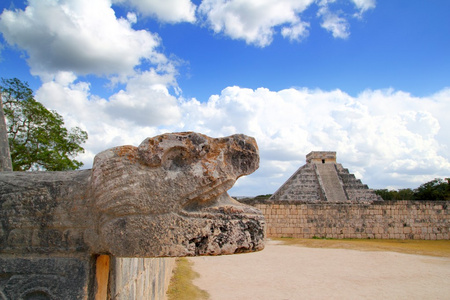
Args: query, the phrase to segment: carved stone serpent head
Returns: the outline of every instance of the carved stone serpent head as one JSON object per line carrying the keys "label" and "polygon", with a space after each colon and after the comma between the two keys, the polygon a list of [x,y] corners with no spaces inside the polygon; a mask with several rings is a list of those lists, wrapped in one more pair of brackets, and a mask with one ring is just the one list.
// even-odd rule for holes
{"label": "carved stone serpent head", "polygon": [[103,151],[95,157],[92,170],[64,172],[0,172],[0,253],[33,254],[108,254],[124,257],[148,257],[228,254],[261,250],[264,246],[264,218],[256,208],[243,205],[231,198],[227,192],[239,177],[253,172],[258,168],[259,160],[258,148],[254,139],[243,135],[237,135],[221,138],[213,138],[197,133],[186,132],[165,134],[144,140],[139,146],[122,146]]}
{"label": "carved stone serpent head", "polygon": [[94,239],[100,251],[122,256],[170,256],[227,254],[259,250],[263,248],[264,232],[264,222],[261,213],[254,208],[240,204],[229,196],[227,192],[239,177],[252,173],[258,168],[259,162],[258,148],[254,139],[243,135],[237,135],[221,138],[211,138],[201,134],[190,132],[165,134],[144,140],[138,147],[124,146],[107,150],[97,155],[94,162],[91,181],[93,194],[94,209],[98,214],[97,235]]}

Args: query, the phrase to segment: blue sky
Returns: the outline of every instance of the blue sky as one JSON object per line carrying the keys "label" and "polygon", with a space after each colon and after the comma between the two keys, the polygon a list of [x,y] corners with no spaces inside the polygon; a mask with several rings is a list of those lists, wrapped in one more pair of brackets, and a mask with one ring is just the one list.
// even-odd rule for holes
{"label": "blue sky", "polygon": [[39,101],[63,115],[68,126],[79,126],[88,131],[90,137],[85,146],[87,152],[79,157],[90,168],[94,154],[106,148],[123,144],[138,145],[144,138],[165,132],[194,130],[213,136],[243,133],[256,137],[260,148],[261,166],[253,175],[240,179],[231,193],[237,195],[252,195],[272,193],[305,161],[305,155],[313,150],[337,150],[338,160],[372,188],[397,188],[414,187],[434,177],[450,177],[449,125],[447,114],[450,110],[450,2],[445,0],[419,1],[332,0],[205,0],[201,1],[179,0],[57,0],[5,1],[0,2],[0,76],[6,78],[16,77],[29,83]]}
{"label": "blue sky", "polygon": [[311,23],[310,35],[302,42],[291,42],[278,35],[274,36],[274,41],[268,46],[261,48],[250,46],[242,42],[234,42],[222,35],[214,35],[206,28],[195,28],[191,25],[173,26],[163,26],[159,32],[168,53],[182,53],[181,58],[189,62],[189,73],[180,75],[179,83],[185,93],[200,100],[205,100],[211,95],[227,86],[236,85],[252,88],[265,87],[276,90],[297,86],[330,90],[339,88],[355,96],[366,88],[376,89],[392,87],[396,89],[406,90],[417,96],[428,95],[448,84],[450,57],[447,53],[450,45],[450,21],[447,13],[450,9],[450,3],[446,1],[379,1],[375,8],[365,13],[362,20],[350,19],[350,36],[346,39],[334,39],[327,31],[320,27],[320,21],[315,16],[317,11],[313,5],[304,15]]}

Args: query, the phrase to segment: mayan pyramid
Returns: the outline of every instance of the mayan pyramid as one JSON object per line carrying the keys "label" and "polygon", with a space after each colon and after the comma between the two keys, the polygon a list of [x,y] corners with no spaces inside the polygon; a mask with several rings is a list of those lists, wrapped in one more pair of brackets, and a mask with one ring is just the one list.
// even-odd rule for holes
{"label": "mayan pyramid", "polygon": [[308,202],[336,202],[343,203],[348,202],[357,203],[370,203],[374,201],[382,201],[381,197],[377,195],[370,189],[340,164],[336,162],[336,152],[326,151],[312,151],[306,157],[306,164],[300,168],[272,195],[271,200],[284,200]]}

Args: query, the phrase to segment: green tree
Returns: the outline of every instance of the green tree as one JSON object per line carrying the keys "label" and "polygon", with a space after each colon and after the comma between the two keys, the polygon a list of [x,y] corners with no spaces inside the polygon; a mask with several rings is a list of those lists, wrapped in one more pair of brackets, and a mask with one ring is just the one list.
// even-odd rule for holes
{"label": "green tree", "polygon": [[393,200],[394,195],[392,190],[384,189],[375,189],[374,192],[378,195],[384,200]]}
{"label": "green tree", "polygon": [[385,200],[450,200],[450,178],[441,179],[437,178],[421,185],[417,188],[413,190],[408,188],[407,189],[393,190],[382,189],[374,190],[375,193],[379,195]]}
{"label": "green tree", "polygon": [[450,178],[446,178],[445,180],[438,178],[432,180],[419,186],[414,192],[414,200],[450,200]]}
{"label": "green tree", "polygon": [[79,145],[86,141],[88,136],[86,132],[77,127],[73,128],[69,130],[64,127],[64,122],[62,116],[55,112],[47,109],[40,103],[34,99],[33,94],[27,83],[23,83],[18,78],[10,79],[2,79],[0,89],[4,113],[6,120],[11,157],[14,171],[39,170],[57,171],[66,170],[74,170],[79,168],[84,164],[72,158],[85,150]]}
{"label": "green tree", "polygon": [[414,191],[412,189],[408,188],[404,189],[402,189],[398,190],[397,195],[397,200],[413,200],[414,198]]}

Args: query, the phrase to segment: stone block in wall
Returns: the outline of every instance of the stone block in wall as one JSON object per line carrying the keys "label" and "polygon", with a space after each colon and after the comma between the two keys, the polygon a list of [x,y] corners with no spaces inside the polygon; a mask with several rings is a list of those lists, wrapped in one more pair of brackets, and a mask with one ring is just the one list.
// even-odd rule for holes
{"label": "stone block in wall", "polygon": [[283,234],[292,234],[294,233],[294,229],[292,228],[283,228],[282,231]]}
{"label": "stone block in wall", "polygon": [[4,256],[0,258],[0,275],[0,299],[93,299],[94,295],[88,295],[87,286],[94,287],[94,275],[90,272],[93,268],[94,261],[85,258],[43,257],[9,256]]}

